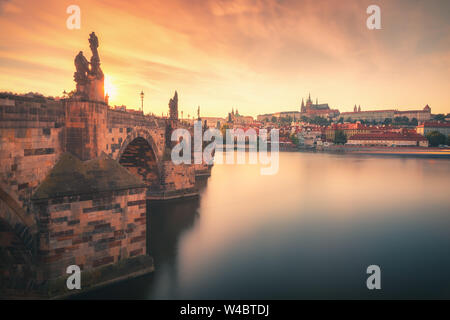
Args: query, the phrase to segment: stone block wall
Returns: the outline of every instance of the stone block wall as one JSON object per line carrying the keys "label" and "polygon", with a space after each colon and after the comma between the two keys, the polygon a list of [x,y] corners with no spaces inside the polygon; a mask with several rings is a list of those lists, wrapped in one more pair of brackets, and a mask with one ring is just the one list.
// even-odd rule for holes
{"label": "stone block wall", "polygon": [[29,199],[35,189],[51,170],[58,159],[62,151],[60,140],[62,133],[62,128],[8,128],[6,129],[0,129],[0,175],[2,182],[9,193],[16,196],[18,201],[24,204],[24,200]]}
{"label": "stone block wall", "polygon": [[209,177],[211,170],[212,166],[205,163],[200,163],[202,164],[194,164],[194,168],[197,175],[208,175]]}
{"label": "stone block wall", "polygon": [[66,139],[65,144],[67,152],[70,152],[82,160],[86,160],[93,159],[101,155],[102,148],[102,143],[106,130],[107,125],[106,123],[108,106],[106,104],[86,101],[68,100],[66,103]]}
{"label": "stone block wall", "polygon": [[2,98],[0,102],[0,186],[29,212],[29,200],[31,195],[55,164],[63,150],[65,113],[63,105],[60,101],[32,99],[15,100]]}
{"label": "stone block wall", "polygon": [[120,191],[112,191],[93,195],[65,197],[60,199],[47,200],[36,204],[39,224],[39,257],[41,268],[41,279],[52,279],[66,275],[66,268],[70,265],[77,265],[83,270],[90,270],[136,256],[146,254],[146,210],[145,189],[139,188]]}
{"label": "stone block wall", "polygon": [[191,189],[195,187],[195,171],[194,167],[189,165],[183,164],[176,165],[171,161],[164,161],[162,167],[162,181],[163,189],[167,192],[172,192],[178,190]]}

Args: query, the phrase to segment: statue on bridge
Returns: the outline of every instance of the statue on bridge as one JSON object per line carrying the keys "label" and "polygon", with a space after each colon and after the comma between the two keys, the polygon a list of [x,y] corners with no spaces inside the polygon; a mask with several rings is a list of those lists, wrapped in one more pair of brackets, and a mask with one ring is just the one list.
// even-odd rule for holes
{"label": "statue on bridge", "polygon": [[99,42],[97,37],[93,31],[90,35],[89,40],[90,48],[92,52],[92,56],[90,62],[85,58],[82,51],[79,52],[74,61],[76,69],[74,75],[74,79],[76,83],[76,88],[75,97],[80,98],[85,100],[105,102],[104,89],[104,75],[100,67],[100,60],[98,52]]}
{"label": "statue on bridge", "polygon": [[102,79],[104,75],[100,67],[100,60],[97,48],[99,47],[98,38],[93,31],[90,35],[89,41],[91,50],[92,51],[92,55],[90,65],[91,63],[91,69],[90,74],[94,76],[98,79]]}
{"label": "statue on bridge", "polygon": [[82,51],[80,51],[77,56],[76,56],[74,61],[75,63],[76,71],[74,74],[74,79],[77,83],[81,83],[83,84],[87,83],[87,76],[90,71],[89,68],[89,63],[88,61],[84,56]]}
{"label": "statue on bridge", "polygon": [[170,119],[173,120],[178,120],[178,95],[176,90],[174,96],[174,97],[169,100],[169,111]]}

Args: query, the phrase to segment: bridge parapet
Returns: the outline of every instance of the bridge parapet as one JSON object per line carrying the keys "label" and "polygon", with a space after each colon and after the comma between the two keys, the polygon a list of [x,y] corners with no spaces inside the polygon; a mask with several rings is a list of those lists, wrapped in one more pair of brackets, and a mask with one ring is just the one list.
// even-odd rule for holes
{"label": "bridge parapet", "polygon": [[145,115],[141,113],[134,113],[127,111],[123,111],[109,108],[108,111],[108,127],[132,127],[137,126],[151,128],[165,128],[165,120],[154,116],[149,115]]}
{"label": "bridge parapet", "polygon": [[65,120],[65,110],[61,100],[50,99],[38,96],[36,97],[27,97],[10,94],[0,93],[0,129],[11,128],[58,128],[64,126]]}

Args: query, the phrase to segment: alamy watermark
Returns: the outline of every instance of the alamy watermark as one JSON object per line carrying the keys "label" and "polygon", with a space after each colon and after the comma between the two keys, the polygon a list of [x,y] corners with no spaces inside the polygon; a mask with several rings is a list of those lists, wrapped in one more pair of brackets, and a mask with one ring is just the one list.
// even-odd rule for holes
{"label": "alamy watermark", "polygon": [[79,290],[81,289],[81,271],[79,266],[75,265],[71,265],[67,267],[66,272],[66,273],[71,275],[66,279],[66,285],[67,289],[72,290],[76,289]]}
{"label": "alamy watermark", "polygon": [[[377,5],[369,5],[366,10],[366,13],[370,15],[366,21],[366,25],[369,30],[381,30],[381,8]],[[66,27],[70,30],[81,29],[81,10],[79,6],[72,4],[67,7],[66,12],[69,16],[66,21]]]}
{"label": "alamy watermark", "polygon": [[366,271],[370,276],[367,278],[366,285],[369,290],[375,290],[373,289],[380,290],[381,288],[381,270],[379,266],[377,265],[372,265],[368,266]]}
{"label": "alamy watermark", "polygon": [[[219,129],[209,128],[203,132],[201,121],[195,121],[193,131],[194,135],[193,139],[189,130],[181,128],[176,129],[172,132],[171,139],[173,141],[178,142],[173,148],[171,152],[171,159],[174,164],[200,164],[205,163],[209,165],[224,163],[224,150],[225,152],[225,164],[234,164],[237,157],[237,164],[246,164],[246,149],[248,149],[248,160],[249,164],[255,164],[259,163],[269,167],[262,167],[260,171],[262,175],[273,175],[277,173],[279,168],[279,129],[274,129],[270,130],[270,140],[265,129],[260,129],[258,135],[254,129],[249,129],[245,131],[242,129],[226,129],[224,138],[222,133]],[[205,142],[209,142],[209,144],[203,148]],[[268,145],[270,141],[270,151],[268,151]],[[236,158],[234,152],[236,144]]]}
{"label": "alamy watermark", "polygon": [[66,19],[66,26],[69,30],[80,29],[81,27],[81,10],[79,6],[77,5],[71,5],[67,7],[66,12],[66,13],[71,15]]}
{"label": "alamy watermark", "polygon": [[371,15],[367,18],[366,25],[369,30],[380,30],[381,28],[381,10],[379,6],[377,5],[371,5],[367,8],[366,13]]}

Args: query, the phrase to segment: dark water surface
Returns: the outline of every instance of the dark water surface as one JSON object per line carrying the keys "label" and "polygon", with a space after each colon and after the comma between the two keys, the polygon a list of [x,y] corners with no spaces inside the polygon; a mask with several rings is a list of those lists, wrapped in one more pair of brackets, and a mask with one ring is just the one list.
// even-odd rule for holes
{"label": "dark water surface", "polygon": [[[216,165],[200,198],[161,204],[149,204],[148,221],[149,228],[148,239],[150,254],[154,257],[156,270],[153,274],[120,283],[83,295],[82,298],[194,299],[222,299],[377,298],[450,298],[450,159],[424,159],[303,153],[280,153],[279,174],[262,177],[259,165]],[[381,266],[381,290],[375,292],[366,288],[366,268],[373,264]]]}

